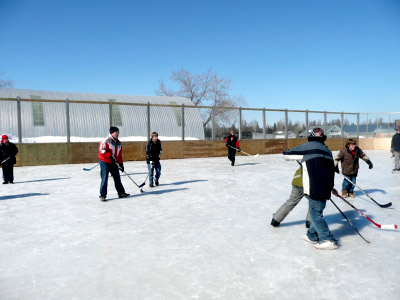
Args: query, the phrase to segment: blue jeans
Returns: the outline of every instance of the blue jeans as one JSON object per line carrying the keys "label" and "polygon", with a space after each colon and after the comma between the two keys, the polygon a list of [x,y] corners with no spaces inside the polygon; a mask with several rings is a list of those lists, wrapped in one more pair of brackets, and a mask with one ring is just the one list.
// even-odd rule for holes
{"label": "blue jeans", "polygon": [[307,195],[304,196],[309,200],[310,227],[307,232],[308,238],[313,241],[317,241],[321,242],[326,240],[333,242],[338,242],[334,237],[330,231],[328,226],[323,216],[323,211],[326,205],[326,201],[315,200],[311,198]]}
{"label": "blue jeans", "polygon": [[[349,182],[345,179],[343,179],[342,188],[343,191],[348,191],[348,193],[352,193],[354,190],[354,185]],[[356,183],[356,176],[354,175],[343,175],[346,177],[351,181],[354,183]]]}
{"label": "blue jeans", "polygon": [[148,170],[150,174],[149,177],[149,183],[152,184],[154,179],[154,171],[152,170],[155,170],[155,180],[157,183],[161,175],[161,165],[159,161],[157,162],[155,162],[155,167],[153,168],[152,169],[151,164],[148,164]]}
{"label": "blue jeans", "polygon": [[103,161],[100,161],[100,165],[101,171],[100,169],[101,180],[100,193],[100,197],[106,197],[107,195],[108,176],[110,172],[114,180],[115,187],[118,193],[118,195],[125,193],[125,191],[123,185],[122,185],[118,167],[114,164],[110,164]]}

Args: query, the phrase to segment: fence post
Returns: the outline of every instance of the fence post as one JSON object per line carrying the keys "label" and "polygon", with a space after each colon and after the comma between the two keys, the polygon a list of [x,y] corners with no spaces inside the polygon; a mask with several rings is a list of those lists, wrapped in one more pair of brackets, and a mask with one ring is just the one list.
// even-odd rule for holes
{"label": "fence post", "polygon": [[391,114],[389,111],[388,116],[388,133],[390,130],[390,122],[391,124],[390,118],[390,114]]}
{"label": "fence post", "polygon": [[368,138],[368,126],[369,122],[368,113],[366,115],[367,122],[366,123],[366,138]]}
{"label": "fence post", "polygon": [[213,106],[212,111],[212,121],[211,119],[212,123],[212,140],[215,140],[215,106]]}
{"label": "fence post", "polygon": [[287,141],[288,137],[288,109],[285,109],[285,138]]}
{"label": "fence post", "polygon": [[376,134],[378,134],[379,120],[379,115],[377,112],[376,123],[377,123],[376,130]]}
{"label": "fence post", "polygon": [[241,127],[242,123],[241,125],[242,121],[242,109],[243,108],[239,107],[239,125],[238,123],[239,129],[238,127],[239,131],[239,140],[243,139],[242,138],[242,132]]}
{"label": "fence post", "polygon": [[264,107],[263,110],[263,139],[266,139],[266,112]]}
{"label": "fence post", "polygon": [[359,140],[360,132],[359,128],[360,118],[360,113],[357,113],[357,137]]}
{"label": "fence post", "polygon": [[324,125],[323,128],[326,135],[327,133],[327,113],[328,112],[324,111]]}
{"label": "fence post", "polygon": [[186,140],[185,139],[185,119],[184,110],[185,112],[184,104],[182,104],[182,109],[181,113],[182,121],[181,119],[182,125],[182,141]]}
{"label": "fence post", "polygon": [[21,98],[19,97],[17,97],[17,117],[18,135],[18,144],[21,145],[22,143],[22,125],[21,108]]}
{"label": "fence post", "polygon": [[342,111],[341,116],[341,137],[344,138],[343,124],[344,122],[344,114]]}
{"label": "fence post", "polygon": [[309,119],[308,112],[309,114],[308,110],[306,110],[305,115],[306,120],[305,121],[306,130],[306,134],[305,138],[307,138],[308,134],[309,124]]}
{"label": "fence post", "polygon": [[147,112],[147,138],[148,140],[151,136],[150,129],[150,104],[148,101],[147,106],[147,110],[146,108]]}
{"label": "fence post", "polygon": [[110,127],[113,126],[112,113],[113,108],[112,107],[112,100],[109,100],[109,119]]}
{"label": "fence post", "polygon": [[66,119],[67,135],[67,144],[70,144],[70,119],[69,102],[69,98],[66,98]]}

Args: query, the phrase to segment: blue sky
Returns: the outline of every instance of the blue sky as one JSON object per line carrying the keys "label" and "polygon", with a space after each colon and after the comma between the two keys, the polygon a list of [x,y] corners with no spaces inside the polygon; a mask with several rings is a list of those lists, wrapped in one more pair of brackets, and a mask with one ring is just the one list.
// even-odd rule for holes
{"label": "blue sky", "polygon": [[15,88],[145,95],[153,95],[160,79],[168,80],[171,71],[184,67],[192,73],[201,73],[209,69],[232,80],[232,94],[243,96],[249,107],[301,109],[355,112],[374,112],[399,111],[400,87],[400,1],[393,0],[325,1],[190,1],[115,1],[89,0],[49,1],[0,0],[0,71],[5,72],[2,78],[14,80]]}

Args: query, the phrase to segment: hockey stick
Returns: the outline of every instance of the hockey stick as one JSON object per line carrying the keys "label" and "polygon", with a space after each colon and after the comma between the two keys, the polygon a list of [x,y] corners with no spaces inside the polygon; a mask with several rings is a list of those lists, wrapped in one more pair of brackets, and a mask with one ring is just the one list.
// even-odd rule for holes
{"label": "hockey stick", "polygon": [[84,171],[90,171],[95,168],[100,164],[100,162],[98,163],[94,166],[91,168],[83,168]]}
{"label": "hockey stick", "polygon": [[385,204],[381,204],[379,203],[370,196],[356,184],[354,183],[344,175],[343,175],[345,179],[356,187],[365,195],[369,198],[379,206],[383,208],[386,208],[391,206],[393,204],[390,202]]}
{"label": "hockey stick", "polygon": [[379,228],[382,229],[396,229],[399,227],[395,224],[391,225],[382,225],[375,222],[361,211],[345,199],[344,197],[340,196],[336,190],[332,190],[332,193],[336,196],[340,198],[364,217],[369,221]]}
{"label": "hockey stick", "polygon": [[152,167],[148,173],[145,180],[141,185],[142,186],[144,186],[151,172],[153,171],[154,167]]}
{"label": "hockey stick", "polygon": [[8,160],[9,159],[11,158],[9,157],[7,158],[0,163],[2,164]]}
{"label": "hockey stick", "polygon": [[258,155],[260,154],[252,155],[251,155],[241,150],[242,151],[240,151],[236,148],[232,146],[228,145],[227,146],[234,149],[245,154],[249,156],[256,157],[260,156]]}
{"label": "hockey stick", "polygon": [[340,209],[332,199],[330,199],[330,200],[338,210],[348,222],[358,234],[360,237],[368,243],[370,243],[369,241],[364,238],[358,230],[353,224]]}
{"label": "hockey stick", "polygon": [[[142,188],[144,185],[144,183],[140,185],[139,185],[130,177],[128,173],[125,172],[125,169],[123,172],[135,185],[139,188],[141,193],[145,192],[142,189]],[[120,165],[117,163],[119,162],[115,162],[115,163],[119,169]]]}

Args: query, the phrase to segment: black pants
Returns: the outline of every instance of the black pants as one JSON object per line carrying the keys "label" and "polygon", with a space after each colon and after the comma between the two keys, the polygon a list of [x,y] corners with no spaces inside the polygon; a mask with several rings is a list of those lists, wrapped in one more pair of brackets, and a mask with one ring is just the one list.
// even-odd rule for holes
{"label": "black pants", "polygon": [[228,158],[231,162],[235,162],[235,158],[236,150],[231,148],[228,148]]}
{"label": "black pants", "polygon": [[13,172],[13,163],[11,162],[4,162],[2,165],[3,178],[4,182],[10,182],[12,183],[14,179]]}

